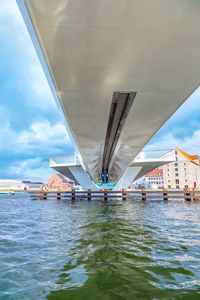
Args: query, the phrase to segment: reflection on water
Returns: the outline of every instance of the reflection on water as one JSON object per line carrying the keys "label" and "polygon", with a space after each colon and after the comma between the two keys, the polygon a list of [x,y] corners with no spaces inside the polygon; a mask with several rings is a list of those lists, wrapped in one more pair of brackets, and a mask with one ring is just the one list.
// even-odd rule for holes
{"label": "reflection on water", "polygon": [[18,195],[14,198],[4,195],[1,200],[0,213],[0,299],[96,299],[177,299],[199,299],[200,292],[200,203],[176,202],[152,202],[144,203],[133,201],[110,201],[106,203],[102,201],[94,201],[88,202],[84,200],[74,201],[31,201],[27,195]]}

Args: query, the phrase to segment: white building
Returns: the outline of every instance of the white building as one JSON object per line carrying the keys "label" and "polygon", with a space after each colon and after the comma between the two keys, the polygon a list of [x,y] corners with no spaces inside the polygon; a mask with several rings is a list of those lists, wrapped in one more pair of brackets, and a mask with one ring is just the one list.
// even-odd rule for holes
{"label": "white building", "polygon": [[164,186],[163,173],[163,169],[156,169],[150,172],[145,175],[145,182],[149,187],[156,188],[163,188]]}
{"label": "white building", "polygon": [[31,191],[36,190],[40,190],[42,186],[42,183],[40,182],[38,182],[24,181],[18,180],[4,179],[0,179],[0,190],[13,190],[17,191],[24,190],[24,191],[29,190]]}
{"label": "white building", "polygon": [[167,188],[178,189],[191,188],[195,187],[200,188],[200,168],[199,159],[198,155],[189,155],[181,150],[177,148],[174,149],[175,155],[175,162],[167,163],[169,164],[164,165],[163,169],[164,187]]}
{"label": "white building", "polygon": [[32,191],[37,190],[41,190],[43,186],[43,183],[41,182],[35,182],[27,181],[23,181],[23,183],[25,186],[25,190],[29,190]]}

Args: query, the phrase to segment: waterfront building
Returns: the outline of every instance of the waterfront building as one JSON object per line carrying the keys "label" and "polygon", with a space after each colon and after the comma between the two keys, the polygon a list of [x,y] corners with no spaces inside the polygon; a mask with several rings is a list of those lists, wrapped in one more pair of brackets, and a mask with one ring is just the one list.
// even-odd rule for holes
{"label": "waterfront building", "polygon": [[178,189],[191,188],[195,187],[200,188],[200,164],[198,155],[190,155],[177,148],[174,149],[175,158],[175,162],[167,163],[169,164],[164,165],[163,170],[164,187],[167,188]]}
{"label": "waterfront building", "polygon": [[43,186],[43,183],[41,182],[35,182],[27,181],[23,181],[24,186],[25,184],[24,190],[33,191],[41,190]]}
{"label": "waterfront building", "polygon": [[56,190],[63,191],[71,191],[72,187],[71,183],[69,183],[69,180],[64,176],[60,174],[55,173],[55,174],[51,176],[51,177],[48,181],[48,191],[58,191]]}
{"label": "waterfront building", "polygon": [[43,184],[42,182],[38,182],[24,181],[18,180],[4,179],[0,179],[0,190],[7,190],[24,191],[29,191],[40,190]]}
{"label": "waterfront building", "polygon": [[163,173],[163,169],[154,169],[154,170],[150,172],[145,175],[145,181],[148,186],[154,188],[163,188],[164,186]]}

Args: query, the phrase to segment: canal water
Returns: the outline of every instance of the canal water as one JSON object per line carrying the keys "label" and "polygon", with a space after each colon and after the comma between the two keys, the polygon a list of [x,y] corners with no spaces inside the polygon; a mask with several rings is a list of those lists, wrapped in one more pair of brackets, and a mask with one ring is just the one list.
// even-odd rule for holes
{"label": "canal water", "polygon": [[122,201],[112,200],[107,202],[82,200],[74,201],[58,201],[52,200],[34,201],[30,199],[28,194],[19,194],[14,196],[0,195],[0,299],[35,299],[103,300],[134,299],[200,299],[200,203],[193,203],[178,201],[160,202],[156,201],[144,203],[132,200]]}

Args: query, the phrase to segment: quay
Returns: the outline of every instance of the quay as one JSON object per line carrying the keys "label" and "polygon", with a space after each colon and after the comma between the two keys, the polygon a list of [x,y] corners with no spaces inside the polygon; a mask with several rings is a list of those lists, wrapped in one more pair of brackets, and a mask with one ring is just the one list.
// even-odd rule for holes
{"label": "quay", "polygon": [[140,190],[126,190],[124,189],[120,191],[106,190],[92,191],[90,188],[86,191],[77,191],[73,189],[71,191],[67,191],[61,192],[63,191],[47,192],[49,191],[31,192],[30,196],[32,200],[67,200],[86,199],[90,202],[92,199],[103,200],[107,201],[109,199],[120,199],[123,201],[129,199],[146,201],[149,200],[161,200],[166,201],[171,200],[200,201],[200,190],[192,189],[193,190],[188,189],[180,190],[145,190],[144,188]]}

